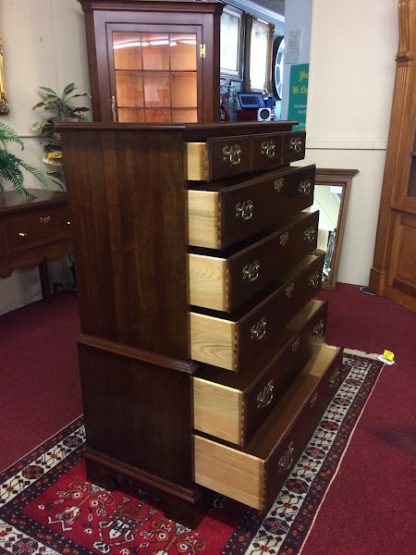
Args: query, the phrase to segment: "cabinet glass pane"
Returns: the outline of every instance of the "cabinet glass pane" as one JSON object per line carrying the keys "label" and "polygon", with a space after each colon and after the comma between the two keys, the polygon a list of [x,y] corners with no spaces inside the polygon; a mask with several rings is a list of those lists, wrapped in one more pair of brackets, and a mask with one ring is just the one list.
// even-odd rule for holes
{"label": "cabinet glass pane", "polygon": [[145,118],[146,122],[158,122],[167,123],[171,121],[171,114],[169,109],[146,109],[145,112]]}
{"label": "cabinet glass pane", "polygon": [[169,57],[170,51],[169,36],[168,34],[154,33],[142,33],[143,68],[146,70],[169,70]]}
{"label": "cabinet glass pane", "polygon": [[118,121],[124,123],[145,122],[145,115],[143,109],[135,108],[118,108]]}
{"label": "cabinet glass pane", "polygon": [[196,70],[197,66],[196,49],[196,34],[190,34],[170,33],[170,46],[171,66],[171,70]]}
{"label": "cabinet glass pane", "polygon": [[136,70],[142,69],[142,52],[141,33],[134,33],[114,32],[112,36],[114,53],[114,59],[115,69]]}
{"label": "cabinet glass pane", "polygon": [[197,123],[197,109],[172,109],[172,113],[171,120],[174,123]]}
{"label": "cabinet glass pane", "polygon": [[144,102],[143,93],[143,77],[137,72],[121,70],[116,70],[115,78],[116,80],[116,87],[117,103],[119,107],[128,106],[126,107],[143,106]]}
{"label": "cabinet glass pane", "polygon": [[197,85],[196,72],[190,72],[188,73],[171,73],[171,97],[172,107],[187,107],[189,108],[197,106]]}
{"label": "cabinet glass pane", "polygon": [[144,75],[144,89],[145,107],[170,107],[170,91],[169,74],[158,73],[150,75]]}

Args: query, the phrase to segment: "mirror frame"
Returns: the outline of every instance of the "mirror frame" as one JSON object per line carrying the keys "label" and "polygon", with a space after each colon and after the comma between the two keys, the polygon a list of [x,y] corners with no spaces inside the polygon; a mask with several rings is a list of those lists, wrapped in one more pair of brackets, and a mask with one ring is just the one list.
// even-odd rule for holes
{"label": "mirror frame", "polygon": [[356,169],[340,169],[316,168],[315,185],[338,186],[343,188],[337,224],[337,234],[332,259],[330,281],[322,281],[322,289],[327,289],[332,290],[336,287],[338,271],[341,253],[347,213],[350,191],[353,177],[360,171]]}
{"label": "mirror frame", "polygon": [[4,115],[9,113],[9,106],[6,94],[5,80],[4,73],[3,50],[2,40],[0,36],[0,115]]}

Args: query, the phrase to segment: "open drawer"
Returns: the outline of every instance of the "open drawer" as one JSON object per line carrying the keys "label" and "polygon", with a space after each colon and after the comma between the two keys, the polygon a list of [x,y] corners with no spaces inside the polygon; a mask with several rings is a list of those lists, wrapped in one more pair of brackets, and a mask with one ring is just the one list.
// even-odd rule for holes
{"label": "open drawer", "polygon": [[195,465],[195,482],[259,510],[265,510],[271,505],[301,453],[306,446],[327,406],[343,377],[342,366],[342,349],[326,345],[322,345],[317,353],[308,363],[281,400],[259,429],[244,451],[217,442],[198,435],[194,435]]}

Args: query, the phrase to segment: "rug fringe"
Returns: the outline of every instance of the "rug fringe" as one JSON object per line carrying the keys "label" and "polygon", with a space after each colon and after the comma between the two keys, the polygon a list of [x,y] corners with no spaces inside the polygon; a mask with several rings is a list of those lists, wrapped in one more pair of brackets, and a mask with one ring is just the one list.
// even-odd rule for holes
{"label": "rug fringe", "polygon": [[355,349],[348,348],[344,348],[344,353],[358,356],[362,356],[373,360],[377,360],[378,354],[376,353],[367,353],[367,352]]}

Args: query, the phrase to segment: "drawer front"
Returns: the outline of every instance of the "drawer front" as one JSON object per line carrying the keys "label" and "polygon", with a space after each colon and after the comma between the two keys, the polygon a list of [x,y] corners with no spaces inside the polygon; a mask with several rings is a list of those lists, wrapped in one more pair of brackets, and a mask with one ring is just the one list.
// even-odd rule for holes
{"label": "drawer front", "polygon": [[311,256],[291,273],[292,277],[255,307],[244,314],[239,319],[237,316],[222,318],[196,312],[190,312],[190,330],[191,358],[197,361],[229,370],[240,372],[254,367],[260,368],[269,361],[276,352],[276,336],[282,328],[320,289],[322,269],[325,255]]}
{"label": "drawer front", "polygon": [[283,141],[283,146],[282,159],[284,164],[290,163],[294,161],[302,160],[305,155],[305,149],[306,133],[302,131],[297,132],[289,132],[284,134]]}
{"label": "drawer front", "polygon": [[281,220],[285,220],[312,205],[313,201],[313,191],[315,172],[315,166],[307,166],[303,168],[292,168],[269,173],[244,182],[240,184],[222,188],[216,191],[194,190],[188,191],[188,211],[189,245],[217,249],[226,248],[273,226]]}
{"label": "drawer front", "polygon": [[[261,176],[248,183],[222,190],[220,194],[221,202],[221,214],[220,237],[222,247],[230,246],[240,241],[274,225],[280,221],[284,220],[305,209],[313,204],[313,189],[315,174],[315,166],[305,166],[307,167],[274,172]],[[309,187],[300,186],[304,182],[310,183]]]}
{"label": "drawer front", "polygon": [[317,294],[321,286],[321,278],[324,255],[315,258],[292,279],[286,282],[274,293],[268,297],[259,305],[238,322],[238,332],[237,357],[236,362],[238,371],[243,371],[262,362],[267,363],[275,348],[275,338],[284,325],[310,300]]}
{"label": "drawer front", "polygon": [[282,165],[282,144],[283,136],[281,132],[280,134],[267,134],[255,136],[252,137],[252,171],[257,171],[270,169]]}
{"label": "drawer front", "polygon": [[57,210],[49,210],[33,212],[28,216],[5,223],[5,227],[8,247],[9,252],[17,252],[25,249],[43,244],[51,243],[58,239],[70,237],[69,213],[67,209],[61,209]]}
{"label": "drawer front", "polygon": [[246,445],[250,438],[270,412],[311,356],[320,346],[313,338],[312,331],[314,323],[326,317],[326,302],[313,300],[300,311],[295,330],[289,326],[277,340],[279,347],[277,355],[258,373],[254,372],[237,374],[206,366],[199,369],[193,378],[194,420],[194,429],[240,446]]}
{"label": "drawer front", "polygon": [[229,257],[224,258],[191,253],[188,257],[189,283],[189,303],[193,305],[219,311],[231,312],[255,295],[273,283],[281,275],[286,272],[304,257],[316,249],[319,212],[308,214],[302,214],[292,219],[274,233]]}
{"label": "drawer front", "polygon": [[228,295],[228,312],[233,310],[272,283],[307,255],[316,250],[318,228],[319,212],[315,212],[307,215],[302,214],[294,218],[288,223],[266,238],[230,257],[229,261],[228,282],[229,291]]}
{"label": "drawer front", "polygon": [[229,137],[225,139],[208,139],[207,143],[208,153],[208,163],[209,167],[208,174],[208,180],[210,181],[218,179],[247,173],[251,171],[251,140],[250,136],[238,136],[234,137]]}
{"label": "drawer front", "polygon": [[[289,432],[267,462],[266,473],[269,478],[266,490],[265,506],[268,507],[272,504],[296,462],[308,443],[334,394],[340,382],[342,366],[342,350],[338,349],[335,357],[330,362],[328,367],[319,383],[313,392],[309,395],[308,399]],[[333,384],[334,376],[339,376],[336,380],[337,385]]]}
{"label": "drawer front", "polygon": [[[259,510],[265,510],[271,505],[299,456],[306,446],[335,390],[335,385],[329,394],[329,382],[342,361],[342,353],[340,349],[322,346],[310,364],[303,370],[290,389],[262,425],[252,440],[244,450],[235,449],[198,435],[194,435],[195,463],[195,482]],[[322,402],[316,402],[322,392]]]}

